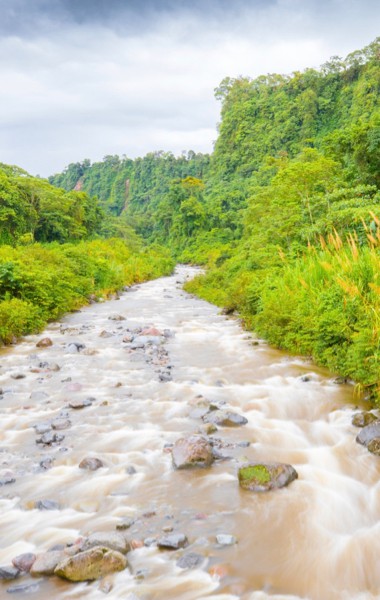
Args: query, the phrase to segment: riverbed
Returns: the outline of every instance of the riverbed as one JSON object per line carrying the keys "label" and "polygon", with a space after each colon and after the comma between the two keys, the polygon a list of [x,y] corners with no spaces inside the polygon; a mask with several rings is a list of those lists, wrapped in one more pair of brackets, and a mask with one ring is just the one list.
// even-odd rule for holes
{"label": "riverbed", "polygon": [[[352,386],[337,384],[335,376],[302,358],[285,355],[243,330],[238,320],[222,315],[217,308],[184,292],[181,285],[197,271],[181,265],[173,276],[135,286],[114,300],[95,303],[50,325],[41,335],[31,336],[0,353],[1,424],[0,441],[0,481],[13,480],[0,486],[0,565],[9,565],[14,557],[25,552],[40,553],[98,531],[123,530],[135,549],[128,553],[129,568],[100,582],[72,584],[56,577],[33,580],[27,575],[12,582],[0,582],[0,597],[51,599],[180,600],[298,600],[372,600],[380,597],[380,460],[354,441],[358,431],[351,423],[356,407]],[[220,427],[211,436],[221,441],[220,456],[209,469],[174,470],[170,448],[181,436],[206,430],[198,408],[202,399],[232,410],[249,420],[241,427]],[[237,468],[246,461],[275,461],[293,464],[299,478],[284,489],[255,494],[238,487]],[[167,531],[184,533],[189,541],[186,549],[160,551],[155,542]],[[56,430],[57,440],[43,445],[40,431],[58,419],[67,426]],[[155,329],[161,333],[156,344],[133,344],[135,337]],[[83,458],[98,458],[104,466],[94,471],[78,468]],[[201,557],[193,568],[185,568],[181,558],[191,552]],[[217,544],[216,535],[231,535],[232,545]],[[53,345],[40,349],[35,345],[48,336]],[[20,584],[35,585],[26,592],[11,589]]]}

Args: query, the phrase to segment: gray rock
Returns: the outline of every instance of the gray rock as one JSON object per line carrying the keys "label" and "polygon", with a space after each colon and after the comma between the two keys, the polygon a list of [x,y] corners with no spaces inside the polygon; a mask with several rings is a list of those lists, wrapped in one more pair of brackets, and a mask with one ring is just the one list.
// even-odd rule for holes
{"label": "gray rock", "polygon": [[99,334],[99,338],[100,337],[104,339],[108,339],[107,338],[113,337],[113,333],[112,333],[108,331],[104,330]]}
{"label": "gray rock", "polygon": [[125,317],[119,314],[115,314],[117,315],[112,315],[108,317],[109,320],[118,321],[122,321],[126,320]]}
{"label": "gray rock", "polygon": [[61,443],[64,440],[65,436],[61,434],[54,433],[49,431],[36,440],[37,445],[38,444],[47,445],[53,445]]}
{"label": "gray rock", "polygon": [[153,537],[149,537],[144,539],[144,546],[149,547],[157,544],[157,538]]}
{"label": "gray rock", "polygon": [[123,535],[116,532],[95,532],[86,538],[83,545],[83,550],[86,551],[98,546],[104,547],[122,553],[120,554],[125,554],[131,549],[129,544]]}
{"label": "gray rock", "polygon": [[30,570],[30,574],[33,576],[48,576],[53,575],[56,567],[60,563],[68,557],[64,553],[61,549],[61,551],[54,551],[46,552],[42,554],[38,555]]}
{"label": "gray rock", "polygon": [[25,572],[29,572],[31,568],[37,557],[35,554],[31,553],[24,553],[22,554],[17,556],[12,559],[12,563],[14,567],[20,571]]}
{"label": "gray rock", "polygon": [[288,485],[293,481],[298,478],[297,472],[291,465],[282,463],[251,463],[240,468],[238,474],[239,483],[242,488],[249,491],[262,492],[281,488]]}
{"label": "gray rock", "polygon": [[85,457],[79,464],[79,468],[91,471],[95,471],[100,468],[104,466],[103,462],[99,459],[94,457]]}
{"label": "gray rock", "polygon": [[191,435],[191,436],[177,440],[172,449],[172,459],[174,467],[178,469],[181,469],[193,467],[207,467],[211,465],[214,460],[212,447],[208,440],[204,437],[199,435]]}
{"label": "gray rock", "polygon": [[57,418],[53,420],[51,424],[53,429],[56,430],[62,430],[71,427],[71,422],[69,419],[61,418]]}
{"label": "gray rock", "polygon": [[237,543],[237,539],[233,535],[225,534],[218,534],[216,537],[216,542],[221,546],[229,546],[234,545]]}
{"label": "gray rock", "polygon": [[380,439],[380,421],[368,425],[362,428],[357,437],[356,436],[356,441],[360,444],[365,445],[368,449],[368,445],[375,439]]}
{"label": "gray rock", "polygon": [[220,426],[238,426],[245,425],[249,421],[243,416],[238,414],[231,411],[217,409],[206,414],[203,418],[204,423],[209,423]]}
{"label": "gray rock", "polygon": [[81,409],[87,407],[92,406],[92,402],[91,400],[87,398],[88,399],[75,399],[70,401],[69,403],[69,407],[76,410],[77,409]]}
{"label": "gray rock", "polygon": [[128,529],[137,521],[133,518],[124,518],[122,522],[116,525],[116,529],[120,531],[123,531]]}
{"label": "gray rock", "polygon": [[58,565],[55,570],[55,574],[71,581],[83,581],[99,579],[111,573],[124,570],[128,565],[127,560],[124,555],[116,551],[98,546],[85,551],[68,558]]}
{"label": "gray rock", "polygon": [[161,537],[157,542],[158,547],[164,549],[171,549],[175,550],[181,548],[183,548],[188,545],[188,540],[185,534],[179,533],[173,533],[168,535]]}
{"label": "gray rock", "polygon": [[0,580],[13,580],[17,578],[20,574],[20,570],[13,566],[0,566]]}
{"label": "gray rock", "polygon": [[205,557],[201,555],[194,552],[190,552],[185,554],[176,561],[177,566],[183,569],[191,569],[199,567],[205,562]]}
{"label": "gray rock", "polygon": [[34,506],[39,510],[58,510],[60,509],[60,505],[55,501],[47,499],[43,499],[43,500],[36,501]]}
{"label": "gray rock", "polygon": [[50,431],[51,429],[51,423],[49,422],[42,422],[33,426],[37,434],[41,435],[46,433]]}

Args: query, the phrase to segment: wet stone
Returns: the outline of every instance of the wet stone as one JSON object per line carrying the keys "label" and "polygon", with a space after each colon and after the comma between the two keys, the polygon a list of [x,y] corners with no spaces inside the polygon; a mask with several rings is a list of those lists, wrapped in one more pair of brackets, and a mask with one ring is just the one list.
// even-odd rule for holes
{"label": "wet stone", "polygon": [[124,531],[130,528],[136,521],[134,518],[126,518],[120,523],[116,525],[116,529],[120,531]]}
{"label": "wet stone", "polygon": [[38,555],[30,570],[30,574],[33,576],[46,576],[53,575],[55,569],[59,563],[67,557],[63,551],[51,551]]}
{"label": "wet stone", "polygon": [[158,547],[164,549],[169,549],[176,550],[180,548],[183,548],[188,545],[188,540],[185,534],[179,533],[173,533],[168,535],[161,537],[157,542]]}
{"label": "wet stone", "polygon": [[34,507],[39,510],[59,510],[60,508],[60,504],[55,501],[47,499],[43,499],[43,500],[36,501]]}
{"label": "wet stone", "polygon": [[174,467],[178,469],[183,469],[193,467],[208,467],[214,462],[212,447],[208,440],[205,437],[197,435],[193,435],[188,437],[177,440],[172,449],[172,459]]}
{"label": "wet stone", "polygon": [[20,570],[17,568],[13,566],[0,566],[0,580],[13,580],[17,578],[20,574]]}
{"label": "wet stone", "polygon": [[55,574],[71,581],[83,581],[99,579],[111,573],[124,570],[128,565],[126,558],[119,552],[98,546],[68,558],[57,566],[55,570]]}
{"label": "wet stone", "polygon": [[11,378],[15,380],[19,380],[25,378],[26,376],[25,374],[21,373],[14,373],[16,374],[11,374]]}
{"label": "wet stone", "polygon": [[231,546],[236,544],[237,543],[237,539],[233,535],[225,534],[218,534],[216,537],[216,542],[221,546]]}
{"label": "wet stone", "polygon": [[57,418],[53,420],[51,424],[53,429],[56,430],[63,430],[68,428],[71,427],[71,422],[69,419],[61,418]]}
{"label": "wet stone", "polygon": [[99,459],[94,457],[85,457],[79,464],[79,468],[82,469],[91,471],[95,471],[100,468],[104,466],[103,462]]}
{"label": "wet stone", "polygon": [[52,340],[48,337],[44,337],[46,338],[43,338],[37,342],[36,347],[41,348],[46,348],[52,346],[53,344]]}
{"label": "wet stone", "polygon": [[367,447],[372,440],[380,438],[380,422],[376,422],[363,427],[356,438],[357,442]]}
{"label": "wet stone", "polygon": [[377,456],[380,456],[380,438],[374,438],[368,443],[367,447],[368,451]]}
{"label": "wet stone", "polygon": [[92,402],[91,399],[87,398],[88,399],[83,399],[71,400],[69,403],[69,407],[76,410],[91,406],[92,406]]}
{"label": "wet stone", "polygon": [[37,434],[41,435],[46,433],[50,431],[51,429],[51,424],[48,422],[42,422],[33,426]]}
{"label": "wet stone", "polygon": [[20,571],[25,572],[29,572],[31,568],[37,557],[35,554],[31,553],[24,553],[22,554],[17,556],[12,559],[13,566]]}
{"label": "wet stone", "polygon": [[130,546],[124,536],[116,532],[95,532],[86,538],[83,545],[83,550],[85,551],[98,546],[104,547],[122,553],[120,554],[125,554],[130,550]]}
{"label": "wet stone", "polygon": [[60,443],[64,440],[65,436],[64,435],[51,432],[47,432],[40,437],[42,438],[38,438],[36,441],[37,444],[48,445],[55,445]]}
{"label": "wet stone", "polygon": [[239,484],[243,489],[256,492],[263,492],[281,488],[288,485],[293,481],[298,478],[297,472],[291,465],[282,463],[251,463],[240,468],[238,474]]}
{"label": "wet stone", "polygon": [[47,470],[51,468],[52,468],[54,460],[54,459],[48,457],[40,461],[39,465],[41,469]]}
{"label": "wet stone", "polygon": [[364,411],[354,414],[352,420],[352,425],[356,426],[357,427],[365,427],[375,421],[379,420],[377,416],[371,412],[365,411]]}
{"label": "wet stone", "polygon": [[117,315],[112,315],[108,317],[109,320],[116,321],[122,321],[126,320],[125,317],[119,314],[115,314]]}
{"label": "wet stone", "polygon": [[206,423],[210,423],[215,425],[224,426],[241,426],[247,424],[248,420],[243,416],[231,411],[217,409],[210,412],[203,417],[203,421]]}
{"label": "wet stone", "polygon": [[177,566],[183,569],[193,569],[201,566],[205,562],[205,557],[197,553],[193,552],[188,552],[190,553],[185,554],[176,561]]}
{"label": "wet stone", "polygon": [[153,537],[149,537],[144,539],[144,546],[149,547],[157,544],[157,538]]}
{"label": "wet stone", "polygon": [[100,337],[104,339],[106,339],[114,336],[113,335],[111,332],[104,330],[99,334],[99,338]]}

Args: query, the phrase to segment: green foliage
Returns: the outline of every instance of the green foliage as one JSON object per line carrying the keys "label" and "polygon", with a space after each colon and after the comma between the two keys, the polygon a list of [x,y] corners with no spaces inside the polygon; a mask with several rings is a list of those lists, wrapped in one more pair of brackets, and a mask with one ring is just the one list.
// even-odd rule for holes
{"label": "green foliage", "polygon": [[0,343],[8,343],[15,337],[40,330],[47,322],[88,302],[90,296],[107,295],[127,285],[170,273],[173,267],[173,261],[168,252],[158,247],[137,251],[121,239],[112,239],[61,245],[55,244],[48,245],[34,244],[27,247],[14,248],[6,245],[0,246]]}

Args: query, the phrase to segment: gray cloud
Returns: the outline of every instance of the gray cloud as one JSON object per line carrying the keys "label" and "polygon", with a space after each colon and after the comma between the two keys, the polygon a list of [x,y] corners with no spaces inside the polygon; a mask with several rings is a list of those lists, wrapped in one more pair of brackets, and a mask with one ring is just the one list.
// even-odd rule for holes
{"label": "gray cloud", "polygon": [[176,153],[192,148],[196,151],[210,151],[215,139],[219,108],[213,97],[213,90],[225,76],[256,75],[269,72],[289,72],[309,66],[317,66],[335,54],[343,56],[375,39],[380,15],[380,8],[374,0],[324,0],[277,0],[272,2],[211,0],[202,2],[173,1],[64,0],[0,0],[0,7],[4,16],[0,39],[0,161],[18,164],[31,172],[46,175],[61,169],[70,162],[90,158],[97,161],[107,154],[126,154],[132,157],[154,150],[171,150]]}

